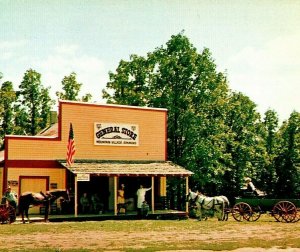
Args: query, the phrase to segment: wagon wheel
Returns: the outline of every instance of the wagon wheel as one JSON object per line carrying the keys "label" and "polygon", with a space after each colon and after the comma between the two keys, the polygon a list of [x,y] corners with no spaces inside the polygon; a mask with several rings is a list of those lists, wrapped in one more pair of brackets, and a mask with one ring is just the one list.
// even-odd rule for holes
{"label": "wagon wheel", "polygon": [[297,208],[297,211],[295,219],[294,218],[293,222],[298,222],[300,219],[300,208]]}
{"label": "wagon wheel", "polygon": [[0,220],[2,224],[6,222],[8,219],[9,218],[7,210],[6,204],[2,204],[1,206],[0,204]]}
{"label": "wagon wheel", "polygon": [[295,219],[297,215],[297,209],[295,205],[291,202],[287,201],[281,201],[277,203],[276,203],[274,207],[273,206],[272,214],[277,221],[284,222],[293,222]]}
{"label": "wagon wheel", "polygon": [[225,208],[224,211],[224,215],[222,221],[228,221],[229,213],[231,213],[231,209],[229,208]]}
{"label": "wagon wheel", "polygon": [[2,224],[5,223],[11,223],[15,221],[16,217],[15,209],[11,206],[1,205],[0,208],[0,220]]}
{"label": "wagon wheel", "polygon": [[246,220],[248,221],[252,213],[252,210],[249,204],[242,202],[235,204],[232,209],[232,214],[233,218],[237,221],[241,221]]}
{"label": "wagon wheel", "polygon": [[261,214],[261,208],[258,206],[254,207],[252,207],[252,210],[249,216],[248,222],[249,221],[256,221],[260,218]]}
{"label": "wagon wheel", "polygon": [[9,205],[6,209],[8,215],[8,219],[9,223],[15,222],[16,218],[16,212],[14,207],[10,206]]}

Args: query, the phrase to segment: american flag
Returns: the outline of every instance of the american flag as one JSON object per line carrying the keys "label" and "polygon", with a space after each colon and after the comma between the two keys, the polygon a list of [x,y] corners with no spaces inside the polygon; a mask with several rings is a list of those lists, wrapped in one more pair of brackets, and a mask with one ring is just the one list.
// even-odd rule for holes
{"label": "american flag", "polygon": [[66,158],[67,164],[70,168],[73,162],[74,162],[73,157],[75,153],[75,148],[74,135],[72,123],[70,123],[70,127],[69,134],[67,150],[67,160]]}

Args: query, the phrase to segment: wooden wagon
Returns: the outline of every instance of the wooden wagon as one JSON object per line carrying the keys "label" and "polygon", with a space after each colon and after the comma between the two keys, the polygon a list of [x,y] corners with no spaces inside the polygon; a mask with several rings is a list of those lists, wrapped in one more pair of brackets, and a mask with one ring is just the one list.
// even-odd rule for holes
{"label": "wooden wagon", "polygon": [[230,211],[234,219],[238,221],[257,221],[263,213],[267,213],[274,217],[276,221],[283,222],[296,222],[300,220],[300,199],[294,199],[270,198],[266,196],[261,197],[254,195],[250,195],[247,197],[236,197],[234,205]]}

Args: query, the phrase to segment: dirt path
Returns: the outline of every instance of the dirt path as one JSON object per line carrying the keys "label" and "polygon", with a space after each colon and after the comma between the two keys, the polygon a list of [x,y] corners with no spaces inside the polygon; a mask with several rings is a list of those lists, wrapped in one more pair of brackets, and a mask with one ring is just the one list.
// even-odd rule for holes
{"label": "dirt path", "polygon": [[[116,231],[90,230],[78,231],[73,229],[62,234],[59,233],[59,227],[53,232],[29,234],[22,234],[14,235],[12,242],[7,242],[7,236],[0,235],[0,250],[7,249],[11,251],[21,250],[25,248],[28,250],[33,250],[37,248],[51,248],[59,251],[77,249],[82,249],[94,251],[114,251],[135,250],[137,251],[151,247],[153,244],[169,252],[173,245],[176,244],[176,249],[183,249],[179,252],[188,251],[201,251],[201,250],[185,250],[191,245],[206,244],[225,242],[241,242],[248,239],[257,239],[263,241],[276,241],[286,236],[287,234],[280,229],[274,229],[270,230],[270,227],[262,225],[257,228],[257,226],[247,226],[247,230],[244,225],[236,225],[234,230],[202,230],[199,236],[199,229],[193,229],[186,232],[186,230],[172,230],[172,227],[166,230],[138,232],[132,231],[127,232],[123,231]],[[290,248],[287,243],[285,249],[274,247],[269,249],[255,248],[246,248],[231,250],[235,252],[275,252],[279,251],[292,252],[300,252],[300,249]],[[300,235],[299,231],[292,232],[287,236],[291,239],[299,239]],[[28,225],[34,225],[38,231],[40,225],[55,225],[52,223],[36,223]],[[202,250],[208,252],[210,250]]]}

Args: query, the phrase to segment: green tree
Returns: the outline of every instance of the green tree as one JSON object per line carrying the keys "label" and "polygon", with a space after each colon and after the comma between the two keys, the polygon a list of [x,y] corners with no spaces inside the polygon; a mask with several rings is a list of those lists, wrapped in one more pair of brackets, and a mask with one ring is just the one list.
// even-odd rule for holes
{"label": "green tree", "polygon": [[280,147],[281,150],[275,161],[276,163],[276,170],[278,177],[276,188],[276,192],[279,197],[288,197],[286,196],[295,197],[299,197],[300,189],[300,181],[299,183],[300,175],[300,113],[294,111],[290,116],[287,122],[284,122],[279,131],[279,136],[281,140]]}
{"label": "green tree", "polygon": [[[231,196],[236,196],[244,182],[243,178],[250,175],[259,187],[273,192],[274,188],[267,187],[271,184],[276,185],[279,174],[278,164],[283,162],[277,158],[282,149],[278,144],[279,135],[277,131],[278,119],[275,111],[268,111],[263,122],[254,102],[241,93],[231,92],[228,88],[226,74],[219,72],[209,50],[205,47],[200,54],[183,33],[172,36],[166,44],[148,53],[146,58],[132,54],[129,61],[121,60],[115,72],[110,72],[110,79],[102,95],[109,103],[168,108],[168,159],[184,166],[195,173],[191,180],[191,185],[211,193],[224,193]],[[171,186],[176,192],[180,190],[175,179]]]}
{"label": "green tree", "polygon": [[16,95],[13,86],[12,82],[6,81],[1,85],[0,94],[0,122],[1,126],[0,131],[0,149],[4,149],[4,144],[3,140],[5,135],[8,134],[12,134],[13,132],[13,106],[16,99]]}
{"label": "green tree", "polygon": [[45,126],[46,119],[50,112],[49,106],[53,103],[49,96],[48,89],[44,89],[41,83],[41,74],[34,70],[30,69],[24,74],[23,80],[19,86],[19,90],[18,101],[19,103],[16,107],[16,113],[21,113],[24,121],[21,122],[18,118],[16,121],[16,126],[21,128],[25,127],[25,131],[27,134],[34,135]]}
{"label": "green tree", "polygon": [[92,96],[93,95],[89,94],[84,95],[80,100],[78,97],[82,84],[78,82],[77,81],[76,77],[77,77],[75,72],[72,72],[69,76],[65,76],[62,81],[62,89],[65,91],[63,92],[56,91],[56,96],[60,99],[66,100],[77,101],[81,100],[82,101],[87,101],[91,100]]}
{"label": "green tree", "polygon": [[20,104],[16,103],[14,107],[14,134],[19,135],[27,135],[27,129],[28,129],[30,124],[27,111],[26,111],[25,107],[21,106]]}
{"label": "green tree", "polygon": [[261,137],[262,129],[260,119],[260,115],[256,110],[256,105],[246,96],[241,93],[232,93],[228,105],[226,115],[226,124],[229,128],[226,141],[226,152],[229,157],[230,155],[230,162],[228,166],[228,171],[225,175],[224,183],[226,184],[227,190],[231,196],[236,195],[239,191],[240,187],[244,184],[244,177],[252,177],[259,186],[261,183],[260,171],[264,166],[265,168],[266,160],[265,161],[266,151],[263,138]]}
{"label": "green tree", "polygon": [[52,100],[51,99],[49,93],[49,89],[51,88],[47,87],[49,88],[42,88],[41,91],[41,107],[40,118],[39,127],[42,129],[46,128],[51,122],[50,121],[50,114],[52,105],[53,105],[56,103]]}
{"label": "green tree", "polygon": [[263,125],[263,137],[265,141],[266,152],[267,156],[266,157],[267,163],[265,167],[262,171],[260,175],[261,177],[261,181],[263,181],[262,188],[264,190],[269,194],[274,194],[276,186],[277,180],[277,176],[275,163],[275,159],[279,153],[279,142],[278,135],[277,131],[278,131],[279,122],[277,113],[273,110],[266,110]]}
{"label": "green tree", "polygon": [[[153,76],[153,64],[147,59],[143,57],[135,55],[130,55],[130,61],[128,62],[121,60],[115,72],[117,73],[109,72],[109,76],[110,80],[107,84],[106,89],[102,90],[103,98],[107,100],[108,103],[117,103],[127,105],[140,106],[144,106],[149,105],[149,99],[150,101],[149,92],[150,81],[149,76]],[[112,95],[109,90],[114,90]]]}
{"label": "green tree", "polygon": [[225,75],[216,71],[216,66],[207,47],[199,54],[187,38],[181,33],[169,39],[165,47],[157,48],[153,53],[148,53],[147,58],[132,55],[129,62],[121,61],[115,73],[110,73],[110,81],[107,86],[107,90],[102,91],[104,96],[110,103],[114,103],[143,106],[163,107],[168,109],[168,159],[185,166],[196,173],[193,182],[196,186],[211,184],[214,190],[220,189],[220,180],[224,171],[224,164],[218,160],[222,154],[222,146],[221,141],[224,128],[224,109],[228,95],[228,89]]}

